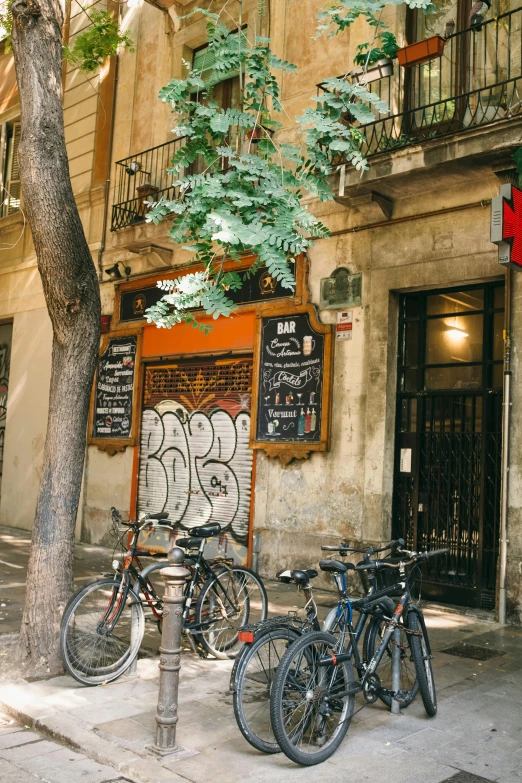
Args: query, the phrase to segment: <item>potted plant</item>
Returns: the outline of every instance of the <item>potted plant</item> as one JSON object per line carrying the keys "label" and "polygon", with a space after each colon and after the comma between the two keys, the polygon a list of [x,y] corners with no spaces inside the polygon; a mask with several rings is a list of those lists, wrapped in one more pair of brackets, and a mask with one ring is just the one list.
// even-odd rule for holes
{"label": "potted plant", "polygon": [[389,32],[383,32],[375,37],[380,40],[380,45],[370,49],[370,45],[367,41],[357,46],[357,53],[353,61],[358,67],[352,70],[349,74],[353,82],[361,84],[367,84],[393,74],[393,61],[399,48],[395,36]]}
{"label": "potted plant", "polygon": [[402,48],[398,49],[397,56],[400,66],[407,67],[418,64],[441,57],[444,51],[445,39],[438,35],[432,37],[415,43]]}

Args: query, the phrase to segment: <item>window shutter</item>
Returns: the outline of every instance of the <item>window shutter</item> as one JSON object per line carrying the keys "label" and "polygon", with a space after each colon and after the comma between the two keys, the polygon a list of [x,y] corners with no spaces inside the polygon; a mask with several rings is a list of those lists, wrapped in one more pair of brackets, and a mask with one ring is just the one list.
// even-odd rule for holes
{"label": "window shutter", "polygon": [[[207,45],[205,47],[195,52],[193,58],[193,69],[201,71],[201,77],[206,84],[210,82],[216,83],[224,81],[239,75],[237,71],[219,72],[215,70],[215,65],[216,59],[214,54]],[[245,28],[241,33],[241,42],[239,42],[239,31],[230,35],[228,40],[232,43],[237,42],[238,48],[241,44],[241,50],[248,48],[247,31]]]}
{"label": "window shutter", "polygon": [[7,195],[4,190],[5,184],[5,177],[7,170],[7,123],[0,123],[0,217],[2,217],[6,214],[7,204]]}
{"label": "window shutter", "polygon": [[10,145],[7,176],[7,186],[6,184],[8,203],[7,214],[12,214],[20,209],[21,185],[20,178],[18,154],[21,130],[21,124],[17,122],[13,124],[13,134]]}

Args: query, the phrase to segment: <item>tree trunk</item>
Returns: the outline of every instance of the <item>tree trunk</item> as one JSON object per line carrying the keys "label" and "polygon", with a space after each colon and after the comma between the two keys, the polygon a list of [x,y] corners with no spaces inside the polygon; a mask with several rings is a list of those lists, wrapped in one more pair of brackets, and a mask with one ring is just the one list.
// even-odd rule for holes
{"label": "tree trunk", "polygon": [[74,533],[84,464],[87,419],[92,380],[98,351],[101,307],[96,271],[79,216],[71,186],[64,134],[62,95],[62,38],[63,10],[56,0],[14,0],[12,7],[13,24],[12,42],[21,108],[21,134],[19,161],[24,205],[32,232],[45,298],[53,329],[52,365],[48,422],[42,474],[33,532],[28,574],[26,598],[21,627],[21,654],[31,666],[54,673],[61,671],[59,651],[59,628],[62,611],[72,591],[73,580]]}

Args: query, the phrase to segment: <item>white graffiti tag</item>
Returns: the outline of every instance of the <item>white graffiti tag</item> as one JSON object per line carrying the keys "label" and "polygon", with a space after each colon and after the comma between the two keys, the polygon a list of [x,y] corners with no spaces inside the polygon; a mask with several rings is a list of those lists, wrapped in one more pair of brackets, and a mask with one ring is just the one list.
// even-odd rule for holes
{"label": "white graffiti tag", "polygon": [[248,447],[250,416],[247,412],[240,412],[234,420],[225,410],[215,410],[209,415],[198,410],[188,418],[183,410],[169,410],[162,413],[150,408],[143,413],[140,455],[138,498],[138,511],[167,511],[171,520],[185,528],[218,521],[225,531],[229,530],[236,540],[246,543],[248,533],[251,487],[252,453]]}

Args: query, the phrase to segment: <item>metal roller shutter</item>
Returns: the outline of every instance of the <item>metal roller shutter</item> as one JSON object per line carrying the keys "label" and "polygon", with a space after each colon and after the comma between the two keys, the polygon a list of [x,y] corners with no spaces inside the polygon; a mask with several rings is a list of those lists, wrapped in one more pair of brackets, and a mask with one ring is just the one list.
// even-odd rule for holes
{"label": "metal roller shutter", "polygon": [[[187,529],[211,522],[220,522],[224,534],[208,548],[231,555],[238,561],[246,561],[249,525],[252,473],[252,451],[248,448],[252,379],[252,357],[199,361],[178,362],[147,367],[145,371],[138,486],[138,512],[168,511],[170,519],[177,523],[177,535],[184,535]],[[157,547],[166,546],[168,542],[161,543],[161,532],[153,531]]]}

